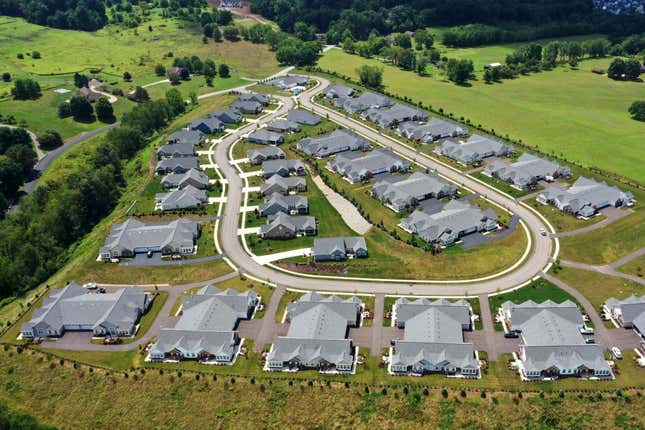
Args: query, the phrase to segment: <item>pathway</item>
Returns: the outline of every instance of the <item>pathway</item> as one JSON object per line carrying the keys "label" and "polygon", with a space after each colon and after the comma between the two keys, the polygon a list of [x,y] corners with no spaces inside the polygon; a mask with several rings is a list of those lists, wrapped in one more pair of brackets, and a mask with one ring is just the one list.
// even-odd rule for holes
{"label": "pathway", "polygon": [[616,269],[639,257],[645,255],[645,247],[644,247],[614,262],[607,265],[593,265],[565,260],[560,261],[562,266],[577,269],[596,272],[607,275],[614,276],[629,280],[638,284],[645,285],[645,279],[637,276],[621,272]]}
{"label": "pathway", "polygon": [[117,97],[112,94],[103,91],[98,89],[101,85],[97,86],[91,86],[88,88],[92,91],[102,95],[108,99],[109,103],[113,104],[114,103],[118,101]]}
{"label": "pathway", "polygon": [[600,212],[607,217],[603,220],[591,225],[574,230],[570,231],[551,234],[551,237],[555,237],[559,238],[578,235],[599,229],[604,227],[634,212],[632,209],[619,209],[610,207],[604,209]]}
{"label": "pathway", "polygon": [[38,160],[40,160],[45,157],[45,153],[41,150],[36,134],[26,128],[12,125],[4,124],[0,124],[0,127],[15,129],[16,128],[24,128],[26,132],[30,135]]}
{"label": "pathway", "polygon": [[264,265],[275,261],[282,260],[288,258],[307,256],[311,255],[312,248],[299,248],[301,249],[296,249],[267,255],[255,256],[253,258],[258,264]]}
{"label": "pathway", "polygon": [[374,309],[370,310],[373,312],[372,329],[372,335],[370,351],[370,357],[378,357],[380,354],[382,342],[383,330],[384,304],[384,300],[385,294],[379,293],[375,295],[375,302]]}
{"label": "pathway", "polygon": [[360,235],[368,233],[372,226],[360,213],[356,207],[344,197],[337,193],[328,186],[324,182],[320,176],[311,174],[313,181],[330,203],[338,212],[347,225],[355,232]]}
{"label": "pathway", "polygon": [[273,292],[270,302],[266,305],[265,312],[259,332],[254,344],[254,350],[260,353],[263,349],[265,344],[273,342],[276,336],[276,330],[278,330],[279,325],[275,323],[275,317],[277,313],[279,304],[286,290],[285,285],[278,285]]}

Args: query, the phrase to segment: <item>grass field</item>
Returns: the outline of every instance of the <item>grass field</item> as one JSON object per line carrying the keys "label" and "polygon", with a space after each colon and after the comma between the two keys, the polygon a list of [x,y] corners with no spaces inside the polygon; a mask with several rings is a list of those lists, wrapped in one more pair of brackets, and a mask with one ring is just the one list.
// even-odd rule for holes
{"label": "grass field", "polygon": [[639,296],[645,294],[645,287],[632,281],[613,276],[571,268],[565,267],[558,271],[556,276],[567,284],[581,292],[594,306],[597,309],[608,299],[612,297],[619,299],[624,299],[634,294]]}
{"label": "grass field", "polygon": [[637,82],[618,82],[590,73],[592,66],[607,69],[610,59],[586,60],[580,63],[579,69],[573,70],[567,66],[555,70],[522,77],[499,84],[489,85],[475,80],[470,87],[453,85],[440,76],[422,77],[375,60],[347,54],[338,49],[332,49],[324,54],[319,63],[321,69],[335,71],[357,79],[356,68],[363,64],[375,65],[384,68],[384,84],[387,90],[453,113],[457,117],[464,116],[476,124],[481,124],[539,148],[546,153],[555,153],[588,166],[597,166],[643,182],[645,177],[640,161],[645,157],[645,147],[638,145],[645,130],[645,124],[630,119],[627,109],[637,94],[645,94],[645,84]]}
{"label": "grass field", "polygon": [[645,267],[645,256],[641,256],[624,265],[619,267],[618,270],[622,272],[640,277],[643,277],[643,271]]}

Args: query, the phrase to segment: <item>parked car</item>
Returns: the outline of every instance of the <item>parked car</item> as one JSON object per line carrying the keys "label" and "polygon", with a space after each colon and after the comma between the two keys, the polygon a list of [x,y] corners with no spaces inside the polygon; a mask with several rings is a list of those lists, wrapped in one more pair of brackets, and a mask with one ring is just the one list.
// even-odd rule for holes
{"label": "parked car", "polygon": [[87,283],[83,285],[84,288],[89,290],[93,290],[97,288],[97,284],[95,283]]}
{"label": "parked car", "polygon": [[152,251],[148,251],[147,253],[147,257],[150,258],[152,258],[153,254],[153,253]]}
{"label": "parked car", "polygon": [[513,330],[505,333],[504,332],[504,337],[507,338],[518,338],[519,336],[518,332],[517,332]]}
{"label": "parked car", "polygon": [[172,260],[181,260],[182,258],[183,257],[179,254],[173,254],[171,257]]}
{"label": "parked car", "polygon": [[589,337],[585,339],[585,343],[588,344],[595,344],[595,338],[591,337]]}
{"label": "parked car", "polygon": [[582,334],[593,335],[594,333],[594,329],[591,327],[584,326],[580,328],[581,335]]}
{"label": "parked car", "polygon": [[108,337],[104,338],[103,343],[105,345],[121,344],[122,343],[122,339],[120,337],[112,336],[110,337]]}
{"label": "parked car", "polygon": [[615,346],[611,348],[611,354],[617,359],[622,359],[623,357],[621,350],[617,347],[615,347]]}
{"label": "parked car", "polygon": [[543,236],[547,236],[547,233],[545,229],[544,228],[540,228],[540,230],[539,230],[541,235]]}

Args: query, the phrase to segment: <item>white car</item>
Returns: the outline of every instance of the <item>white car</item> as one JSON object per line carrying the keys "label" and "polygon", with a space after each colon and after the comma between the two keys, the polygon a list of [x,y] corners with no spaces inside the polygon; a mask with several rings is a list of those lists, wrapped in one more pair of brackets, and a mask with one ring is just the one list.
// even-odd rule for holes
{"label": "white car", "polygon": [[580,328],[581,335],[582,334],[589,335],[593,335],[594,333],[594,329],[590,327],[584,326]]}
{"label": "white car", "polygon": [[97,284],[95,283],[87,283],[82,286],[86,289],[91,290],[97,289]]}
{"label": "white car", "polygon": [[616,348],[615,346],[611,348],[611,352],[613,356],[617,359],[621,359],[623,358],[621,350],[617,347]]}
{"label": "white car", "polygon": [[540,230],[539,230],[541,235],[543,236],[547,236],[547,233],[545,229],[544,228],[540,228]]}

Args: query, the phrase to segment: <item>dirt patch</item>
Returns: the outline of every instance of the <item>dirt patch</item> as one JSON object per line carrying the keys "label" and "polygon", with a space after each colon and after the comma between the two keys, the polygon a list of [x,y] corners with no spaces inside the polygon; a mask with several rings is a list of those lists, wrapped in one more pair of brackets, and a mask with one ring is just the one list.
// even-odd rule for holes
{"label": "dirt patch", "polygon": [[308,263],[277,263],[278,266],[295,272],[304,273],[317,273],[340,274],[347,274],[347,265],[343,263],[317,263],[312,261]]}

